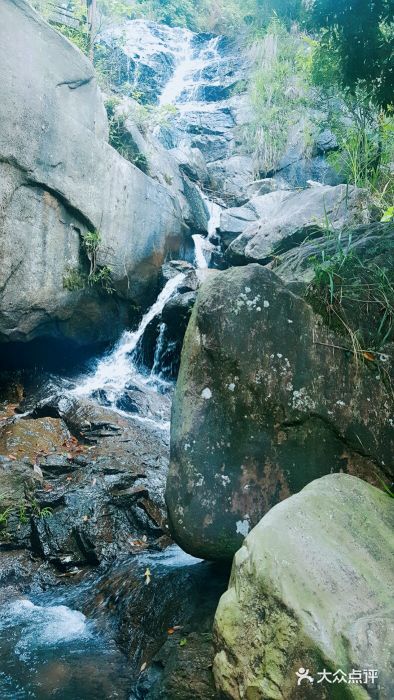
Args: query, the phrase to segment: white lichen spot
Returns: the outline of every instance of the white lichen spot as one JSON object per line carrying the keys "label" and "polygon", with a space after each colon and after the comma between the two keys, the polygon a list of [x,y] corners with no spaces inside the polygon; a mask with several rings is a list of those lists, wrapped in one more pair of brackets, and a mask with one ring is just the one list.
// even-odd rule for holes
{"label": "white lichen spot", "polygon": [[195,486],[199,487],[203,485],[204,481],[204,477],[202,474],[198,473],[196,476],[198,477],[196,481],[195,482]]}
{"label": "white lichen spot", "polygon": [[201,397],[207,400],[212,398],[212,390],[211,392],[210,388],[206,387],[201,393]]}
{"label": "white lichen spot", "polygon": [[229,476],[225,475],[221,475],[222,483],[224,487],[230,483],[230,479]]}
{"label": "white lichen spot", "polygon": [[288,324],[293,324],[293,320],[289,319],[287,319]]}
{"label": "white lichen spot", "polygon": [[234,392],[235,388],[235,383],[230,383],[228,386],[229,391]]}
{"label": "white lichen spot", "polygon": [[245,289],[245,293],[250,293],[251,289],[250,287],[246,286]]}
{"label": "white lichen spot", "polygon": [[308,395],[305,387],[303,387],[298,390],[294,390],[293,393],[292,404],[294,409],[303,410],[310,410],[314,409],[316,404],[312,398]]}
{"label": "white lichen spot", "polygon": [[337,405],[342,407],[346,406],[345,402],[341,400],[338,400],[336,403]]}
{"label": "white lichen spot", "polygon": [[281,353],[277,353],[277,357],[280,359],[282,359],[283,355]]}
{"label": "white lichen spot", "polygon": [[185,451],[189,450],[191,446],[190,443],[185,443],[184,448]]}
{"label": "white lichen spot", "polygon": [[263,304],[264,308],[269,308],[270,305],[268,300],[264,300]]}
{"label": "white lichen spot", "polygon": [[236,534],[240,534],[244,537],[246,537],[249,532],[250,528],[250,524],[248,519],[245,516],[245,518],[242,522],[241,520],[236,522]]}

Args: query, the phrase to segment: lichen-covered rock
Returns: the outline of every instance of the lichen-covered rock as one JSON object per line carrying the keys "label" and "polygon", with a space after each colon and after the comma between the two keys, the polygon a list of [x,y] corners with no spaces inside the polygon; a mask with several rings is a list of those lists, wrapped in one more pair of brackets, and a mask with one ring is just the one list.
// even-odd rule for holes
{"label": "lichen-covered rock", "polygon": [[[2,263],[0,278],[0,339],[26,341],[38,336],[51,336],[72,338],[81,344],[116,337],[121,325],[130,321],[130,299],[140,302],[157,277],[168,250],[178,250],[183,239],[182,213],[175,197],[165,188],[120,156],[108,143],[108,125],[102,98],[91,64],[74,46],[42,20],[24,0],[3,0],[0,12],[0,165],[1,169],[0,202],[0,244]],[[81,238],[88,231],[96,231],[100,238],[96,263],[111,270],[111,286],[116,290],[116,299],[109,299],[98,291],[100,287],[80,289],[78,273],[89,271],[89,259]]]}
{"label": "lichen-covered rock", "polygon": [[[228,591],[222,596],[215,618],[216,654],[214,664],[215,681],[221,696],[235,700],[246,698],[256,700],[320,700],[343,698],[389,700],[394,694],[390,657],[394,642],[394,612],[391,593],[394,584],[392,535],[394,523],[393,501],[388,495],[349,475],[335,474],[314,481],[299,493],[273,508],[250,533],[235,557]],[[303,681],[297,686],[299,668],[308,669],[313,682]],[[355,669],[361,671],[362,684],[347,682]],[[379,678],[366,684],[364,674],[376,669]],[[323,669],[327,669],[328,681],[321,682]],[[337,682],[344,673],[346,679],[341,683]]]}
{"label": "lichen-covered rock", "polygon": [[212,274],[200,289],[186,335],[173,405],[170,470],[167,483],[166,498],[174,537],[183,548],[197,556],[222,559],[231,558],[248,532],[274,504],[299,490],[314,479],[334,471],[347,471],[371,480],[376,479],[376,471],[388,469],[391,461],[393,435],[392,422],[392,396],[384,381],[390,371],[389,362],[357,366],[352,355],[340,349],[343,342],[331,334],[305,301],[288,290],[270,270],[255,264]]}

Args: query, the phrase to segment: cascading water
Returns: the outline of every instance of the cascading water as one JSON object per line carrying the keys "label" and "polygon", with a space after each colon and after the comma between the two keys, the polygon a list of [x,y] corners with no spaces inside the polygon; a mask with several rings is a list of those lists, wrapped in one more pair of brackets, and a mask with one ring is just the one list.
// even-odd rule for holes
{"label": "cascading water", "polygon": [[[159,332],[153,368],[151,376],[145,376],[139,371],[136,361],[135,353],[138,343],[150,322],[161,313],[165,305],[185,277],[182,273],[168,281],[156,301],[144,316],[137,330],[124,332],[114,350],[98,362],[94,372],[86,377],[72,392],[77,397],[94,397],[99,391],[105,395],[106,405],[116,408],[117,401],[127,385],[131,383],[141,387],[153,386],[160,377],[159,358],[163,351],[162,345],[165,332],[165,327]],[[193,103],[199,84],[200,73],[213,61],[219,58],[217,48],[219,37],[215,37],[208,41],[207,45],[199,50],[193,47],[193,33],[186,29],[179,30],[182,34],[178,56],[178,61],[173,74],[161,93],[159,100],[160,105],[171,104],[183,109],[190,107]],[[215,234],[220,222],[221,207],[209,199],[200,191],[209,212],[208,233],[208,239],[199,234],[193,235],[195,250],[195,263],[200,279],[204,278],[212,253],[215,249],[209,238]]]}
{"label": "cascading water", "polygon": [[137,330],[124,332],[115,348],[111,353],[100,360],[94,372],[90,375],[78,386],[71,392],[78,397],[92,396],[99,391],[104,391],[107,401],[111,406],[115,406],[116,402],[129,382],[145,385],[149,380],[140,373],[133,357],[138,343],[150,322],[161,313],[166,303],[178,287],[184,278],[184,274],[180,273],[168,281],[156,300],[143,317]]}
{"label": "cascading water", "polygon": [[203,69],[211,62],[219,58],[217,48],[219,37],[215,37],[210,40],[205,48],[199,51],[193,46],[193,33],[184,29],[184,40],[183,45],[179,48],[178,61],[174,73],[162,92],[159,99],[159,104],[163,106],[168,105],[176,105],[181,109],[189,109],[195,99],[198,86],[198,80]]}
{"label": "cascading water", "polygon": [[[130,688],[132,681],[127,660],[96,613],[102,603],[99,595],[94,606],[92,601],[98,574],[92,571],[92,578],[71,584],[68,576],[77,573],[71,570],[59,575],[67,577],[64,588],[61,580],[56,580],[55,594],[49,582],[48,589],[33,595],[34,588],[22,599],[18,589],[13,600],[7,595],[0,603],[0,700],[22,700],[27,697],[43,699],[61,695],[62,700],[131,699]],[[160,316],[167,302],[182,284],[185,275],[179,274],[168,281],[153,305],[145,314],[136,330],[124,332],[114,350],[98,361],[94,370],[78,380],[78,385],[70,390],[73,380],[59,381],[64,393],[70,393],[76,398],[100,399],[99,393],[104,396],[106,406],[131,416],[129,409],[120,406],[131,385],[145,397],[170,401],[170,397],[159,395],[160,375],[164,363],[171,363],[174,356],[173,346],[167,342],[165,323],[160,324],[151,374],[145,373],[138,367],[137,348],[150,323]],[[171,611],[178,610],[178,602],[190,582],[189,572],[181,581],[181,596],[175,584],[179,579],[185,566],[193,568],[196,562],[175,547],[153,554],[140,553],[123,561],[117,590],[109,581],[108,607],[113,615],[121,591],[129,579],[132,568],[138,569],[129,592],[130,604],[135,600],[138,613],[138,590],[147,596],[146,617],[154,615],[160,596]],[[111,445],[98,458],[90,451],[106,439],[94,437],[91,445],[66,466],[67,470],[77,468],[67,480],[63,499],[68,502],[80,502],[71,487],[85,469],[84,458],[94,455],[89,467],[97,465],[97,474],[89,485],[89,499],[95,500],[96,481],[104,480],[108,491],[118,477],[122,494],[118,506],[115,502],[119,495],[115,489],[113,501],[103,501],[99,517],[106,521],[112,508],[123,508],[125,502],[131,503],[134,497],[129,495],[121,480],[128,486],[133,470],[116,473],[121,459],[111,452],[118,450],[127,467],[134,467],[134,454],[120,448],[118,443],[133,443],[143,436],[141,453],[145,456],[151,449],[153,433],[159,423],[160,439],[168,442],[168,418],[142,403],[141,416],[133,414],[136,419],[154,421],[155,425],[142,430],[123,434],[116,446]],[[182,115],[189,111],[213,112],[218,106],[203,101],[206,71],[218,58],[218,38],[197,40],[189,30],[170,28],[164,35],[174,37],[170,49],[176,56],[175,71],[163,90],[159,100],[161,105],[174,104]],[[209,212],[208,238],[194,234],[195,264],[201,279],[206,273],[214,247],[212,241],[220,222],[221,207],[201,193]],[[146,466],[146,485],[154,492],[166,467],[167,454],[164,449],[157,464]],[[82,538],[85,520],[90,517],[89,503],[82,501],[81,510],[69,520],[76,534]],[[55,500],[53,507],[53,527],[57,527],[55,540],[66,530],[62,506],[57,507]],[[216,573],[210,572],[208,564],[197,564],[209,574],[197,581],[196,588],[203,591],[205,606],[207,583],[214,582]],[[178,618],[171,619],[163,605],[162,624],[157,626],[157,636],[160,641],[165,636],[169,623],[178,622]],[[174,569],[173,577],[165,590],[162,586],[170,568]],[[147,587],[146,568],[152,572],[152,585]],[[50,526],[40,519],[37,529],[49,530]],[[150,55],[155,56],[157,46],[154,38]],[[132,607],[133,619],[140,619]],[[77,466],[78,458],[82,462],[81,472]],[[121,421],[128,429],[131,421]],[[134,78],[137,87],[138,66]],[[137,454],[137,466],[143,463]],[[100,460],[104,454],[105,470]]]}

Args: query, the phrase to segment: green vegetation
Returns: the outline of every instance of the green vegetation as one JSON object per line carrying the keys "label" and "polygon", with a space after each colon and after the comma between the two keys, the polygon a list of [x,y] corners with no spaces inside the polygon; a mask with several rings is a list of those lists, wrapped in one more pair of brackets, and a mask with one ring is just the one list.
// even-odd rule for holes
{"label": "green vegetation", "polygon": [[30,516],[35,516],[44,519],[53,516],[53,509],[48,506],[41,507],[38,501],[34,498],[25,498],[18,504],[13,507],[9,506],[0,511],[0,531],[3,531],[4,536],[8,536],[7,530],[9,522],[9,520],[12,516],[16,516],[20,525],[24,525],[28,524]]}
{"label": "green vegetation", "polygon": [[314,278],[307,291],[307,299],[318,313],[322,314],[329,326],[335,331],[345,335],[350,341],[348,348],[357,358],[370,362],[375,362],[385,345],[394,340],[394,271],[391,264],[392,256],[388,255],[383,244],[381,254],[376,254],[372,260],[369,256],[360,256],[351,250],[351,235],[335,234],[337,243],[335,251],[329,255],[322,251],[321,255],[310,260],[314,267]]}
{"label": "green vegetation", "polygon": [[392,103],[394,92],[394,73],[392,69],[394,42],[393,7],[391,0],[317,0],[307,3],[310,9],[307,20],[311,28],[319,30],[319,46],[316,58],[316,70],[318,75],[323,65],[325,73],[330,72],[343,90],[356,96],[360,88],[367,93],[375,105],[385,109]]}
{"label": "green vegetation", "polygon": [[144,153],[139,152],[137,147],[126,125],[127,115],[121,111],[121,101],[115,97],[107,99],[105,104],[107,112],[109,124],[109,142],[123,157],[131,162],[143,172],[148,174],[149,166],[147,158]]}
{"label": "green vegetation", "polygon": [[[371,103],[365,105],[360,95],[360,100],[357,104],[353,99],[352,121],[349,125],[344,121],[332,120],[332,128],[337,137],[339,150],[329,156],[329,160],[335,169],[341,173],[349,184],[369,190],[375,204],[380,211],[382,216],[386,215],[386,221],[394,198],[394,179],[391,165],[394,161],[394,120],[392,114],[383,111],[377,112]],[[351,111],[347,109],[348,103],[344,102],[344,113]]]}
{"label": "green vegetation", "polygon": [[[269,173],[277,164],[286,147],[289,132],[291,128],[302,121],[305,110],[311,103],[309,79],[310,75],[310,61],[311,49],[309,40],[297,34],[288,32],[285,26],[275,17],[268,26],[265,34],[255,40],[250,52],[254,60],[255,69],[250,82],[250,96],[254,111],[254,120],[244,128],[242,136],[249,150],[254,152],[260,169],[265,173]],[[305,139],[311,125],[304,123]]]}
{"label": "green vegetation", "polygon": [[86,277],[76,268],[68,268],[66,272],[63,277],[63,287],[69,291],[74,291],[84,289],[86,286]]}
{"label": "green vegetation", "polygon": [[0,511],[0,530],[5,529],[7,529],[8,524],[8,520],[12,512],[12,508],[11,507],[7,507],[2,511]]}
{"label": "green vegetation", "polygon": [[82,290],[88,287],[97,287],[102,290],[107,294],[111,294],[115,291],[112,285],[112,278],[111,269],[107,266],[98,265],[97,258],[101,241],[101,236],[99,232],[95,231],[82,233],[82,241],[85,252],[89,261],[89,271],[85,272],[79,268],[69,268],[63,277],[63,287],[70,291]]}

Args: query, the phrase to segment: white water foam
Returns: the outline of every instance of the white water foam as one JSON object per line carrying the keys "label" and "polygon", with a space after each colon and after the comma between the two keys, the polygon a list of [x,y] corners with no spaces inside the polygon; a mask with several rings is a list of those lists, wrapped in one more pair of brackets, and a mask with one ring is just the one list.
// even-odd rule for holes
{"label": "white water foam", "polygon": [[65,605],[47,606],[36,605],[28,599],[19,599],[9,604],[2,621],[7,626],[20,624],[25,630],[15,648],[17,655],[24,655],[31,650],[46,646],[53,646],[78,640],[90,638],[92,633],[87,624],[87,620],[84,614],[79,611],[71,609]]}
{"label": "white water foam", "polygon": [[[207,44],[207,46],[199,51],[192,46],[193,32],[185,32],[184,38],[184,42],[179,51],[178,60],[173,75],[165,86],[159,98],[159,103],[161,106],[177,104],[178,108],[190,108],[190,104],[192,104],[199,84],[198,79],[200,72],[214,60],[219,58],[217,48],[219,37],[212,38]],[[187,101],[182,102],[182,94],[188,92]]]}
{"label": "white water foam", "polygon": [[78,397],[88,397],[98,390],[104,390],[107,398],[110,402],[115,402],[116,398],[122,393],[128,383],[134,380],[138,375],[139,383],[143,383],[144,379],[133,362],[132,354],[150,322],[161,313],[165,305],[184,278],[184,274],[180,273],[168,281],[155,302],[145,314],[137,330],[124,332],[114,350],[99,362],[93,374],[87,376],[81,384],[71,392]]}
{"label": "white water foam", "polygon": [[212,253],[215,249],[215,246],[212,245],[208,239],[199,234],[192,235],[195,247],[195,262],[197,269],[197,273],[203,273],[202,275],[199,274],[200,279],[204,276],[204,271],[208,269],[209,264]]}

